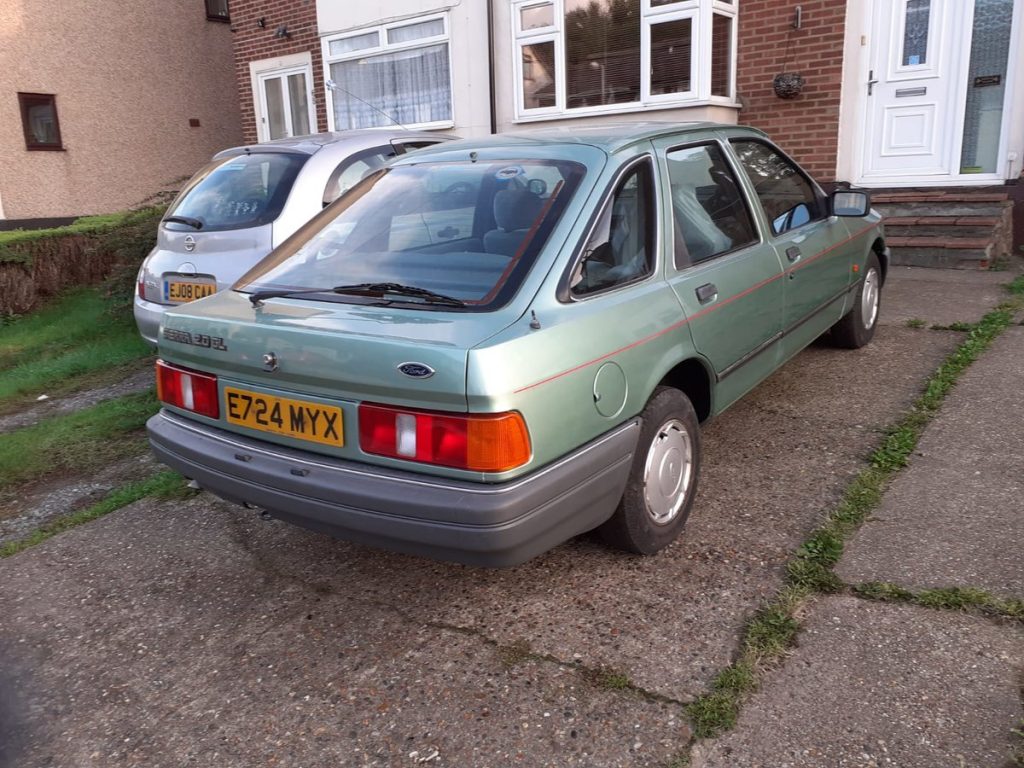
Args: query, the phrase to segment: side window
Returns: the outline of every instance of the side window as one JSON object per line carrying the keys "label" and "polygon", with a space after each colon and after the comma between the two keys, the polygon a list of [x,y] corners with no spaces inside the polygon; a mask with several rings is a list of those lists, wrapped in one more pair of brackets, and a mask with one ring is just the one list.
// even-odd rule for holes
{"label": "side window", "polygon": [[583,252],[583,257],[575,269],[571,283],[573,295],[583,295],[632,281],[652,272],[654,256],[654,229],[652,170],[649,160],[637,164],[620,182],[612,195],[606,202]]}
{"label": "side window", "polygon": [[774,234],[778,235],[814,220],[824,218],[825,208],[808,179],[785,157],[769,146],[758,141],[734,140],[732,144],[736,151],[742,165],[756,192]]}
{"label": "side window", "polygon": [[756,242],[757,238],[751,215],[735,178],[718,144],[708,144],[669,151],[667,155],[674,225],[675,263],[678,268],[697,263]]}
{"label": "side window", "polygon": [[329,179],[324,191],[323,202],[324,207],[333,202],[352,187],[369,173],[381,167],[396,154],[393,148],[389,146],[375,148],[358,153],[344,160],[334,171]]}

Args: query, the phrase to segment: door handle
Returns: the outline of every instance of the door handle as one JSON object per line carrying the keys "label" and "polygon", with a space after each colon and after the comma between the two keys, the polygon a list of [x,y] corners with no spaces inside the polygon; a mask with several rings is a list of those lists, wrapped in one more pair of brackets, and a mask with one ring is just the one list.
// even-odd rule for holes
{"label": "door handle", "polygon": [[702,304],[707,304],[716,300],[718,295],[717,287],[712,282],[698,287],[695,291],[698,301]]}
{"label": "door handle", "polygon": [[869,73],[869,79],[867,83],[868,89],[868,94],[870,97],[873,93],[873,86],[879,82],[879,80],[873,77],[873,69]]}
{"label": "door handle", "polygon": [[790,263],[794,263],[798,261],[802,255],[799,247],[795,246],[791,246],[785,250],[786,256]]}

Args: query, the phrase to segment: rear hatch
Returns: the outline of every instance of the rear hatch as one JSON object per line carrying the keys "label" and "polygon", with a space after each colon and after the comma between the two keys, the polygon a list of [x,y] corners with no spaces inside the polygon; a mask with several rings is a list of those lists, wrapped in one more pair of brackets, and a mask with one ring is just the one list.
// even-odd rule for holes
{"label": "rear hatch", "polygon": [[157,245],[144,264],[142,298],[147,301],[163,304],[187,303],[228,287],[272,249],[272,225],[281,213],[299,172],[310,156],[305,153],[282,150],[274,151],[237,150],[235,154],[218,156],[193,177],[170,207],[159,228]]}
{"label": "rear hatch", "polygon": [[[365,459],[358,448],[357,409],[361,401],[440,411],[467,411],[466,376],[468,350],[515,322],[514,312],[464,313],[292,299],[268,299],[262,307],[254,308],[245,294],[229,291],[196,304],[179,307],[166,314],[159,342],[160,357],[170,363],[217,375],[220,394],[220,417],[217,421],[183,411],[182,415],[231,431],[290,446],[344,457]],[[333,408],[340,408],[341,441],[319,441],[320,435],[290,428],[288,412],[296,408],[307,414],[305,427],[319,406],[325,415]],[[280,404],[284,426],[260,426],[247,411],[254,397],[263,400],[265,412]],[[416,375],[408,375],[399,369],[404,365]]]}

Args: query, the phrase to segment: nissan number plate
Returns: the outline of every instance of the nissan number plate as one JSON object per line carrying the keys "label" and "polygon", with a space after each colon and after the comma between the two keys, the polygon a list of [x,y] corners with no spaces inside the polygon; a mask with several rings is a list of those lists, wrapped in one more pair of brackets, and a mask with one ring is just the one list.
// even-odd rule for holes
{"label": "nissan number plate", "polygon": [[172,280],[166,280],[165,285],[165,297],[168,301],[178,303],[190,302],[211,295],[216,292],[216,285],[212,283]]}
{"label": "nissan number plate", "polygon": [[258,393],[225,386],[226,420],[230,423],[261,431],[274,433],[337,447],[343,446],[343,413],[340,407]]}

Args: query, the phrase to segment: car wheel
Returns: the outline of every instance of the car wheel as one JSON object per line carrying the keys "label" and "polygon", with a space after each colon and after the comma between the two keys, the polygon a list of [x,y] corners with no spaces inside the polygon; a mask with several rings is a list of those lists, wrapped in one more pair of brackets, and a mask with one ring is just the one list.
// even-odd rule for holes
{"label": "car wheel", "polygon": [[689,399],[679,390],[668,387],[658,387],[642,412],[642,427],[629,479],[622,499],[614,514],[599,530],[603,539],[617,548],[646,555],[654,554],[675,540],[683,529],[695,496],[701,456],[701,434],[696,414]]}
{"label": "car wheel", "polygon": [[873,338],[877,325],[880,308],[881,292],[881,271],[877,256],[872,252],[868,257],[864,270],[864,276],[856,293],[853,307],[832,329],[832,340],[840,348],[855,349],[865,346]]}

